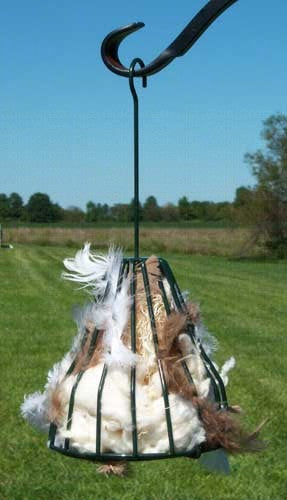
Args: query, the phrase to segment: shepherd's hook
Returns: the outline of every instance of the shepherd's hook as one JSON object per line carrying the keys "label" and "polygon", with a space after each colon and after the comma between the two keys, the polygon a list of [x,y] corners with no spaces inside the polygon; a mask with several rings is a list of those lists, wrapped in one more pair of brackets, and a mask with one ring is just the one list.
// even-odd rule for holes
{"label": "shepherd's hook", "polygon": [[[183,30],[167,48],[160,53],[160,55],[147,65],[142,66],[134,72],[134,76],[138,77],[149,76],[160,71],[176,58],[185,54],[194,44],[206,30],[217,18],[222,13],[238,0],[209,0],[207,4],[200,10]],[[130,70],[120,61],[118,53],[120,44],[127,36],[143,27],[145,23],[138,22],[116,29],[106,36],[102,43],[101,52],[102,58],[106,66],[113,72],[121,76],[130,77]]]}
{"label": "shepherd's hook", "polygon": [[[142,68],[145,68],[144,62],[139,58],[135,58],[131,63],[129,69],[129,84],[131,93],[133,98],[134,108],[134,257],[137,259],[139,256],[139,121],[138,102],[138,98],[134,84],[135,68],[137,64]],[[142,84],[145,89],[147,86],[147,78],[145,74],[142,78]]]}

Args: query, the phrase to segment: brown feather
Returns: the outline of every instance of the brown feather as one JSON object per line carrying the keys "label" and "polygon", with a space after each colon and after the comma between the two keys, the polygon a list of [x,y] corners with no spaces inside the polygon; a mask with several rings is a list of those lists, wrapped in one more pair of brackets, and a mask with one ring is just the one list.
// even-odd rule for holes
{"label": "brown feather", "polygon": [[[161,272],[159,266],[159,259],[153,255],[147,259],[145,263],[146,264],[146,268],[148,275],[150,291],[152,297],[157,294],[161,293],[158,283],[161,277]],[[136,290],[137,298],[142,294],[143,297],[145,297],[145,288],[141,269],[140,265],[136,267]]]}
{"label": "brown feather", "polygon": [[64,410],[62,406],[62,401],[61,396],[60,385],[57,385],[56,387],[50,395],[50,403],[48,413],[48,419],[49,421],[58,425],[62,419],[64,415]]}
{"label": "brown feather", "polygon": [[180,362],[183,356],[178,343],[178,335],[184,332],[187,322],[190,321],[190,316],[194,319],[198,318],[198,309],[191,304],[187,315],[180,313],[172,313],[166,320],[163,328],[159,336],[159,356],[162,362],[166,381],[169,392],[179,394],[186,399],[190,399],[198,412],[206,432],[206,448],[209,450],[220,448],[224,448],[229,453],[257,451],[264,447],[264,443],[257,438],[262,425],[251,434],[248,434],[242,427],[240,421],[232,416],[232,413],[238,413],[242,410],[237,406],[231,407],[226,410],[219,410],[214,404],[207,400],[198,397],[195,386],[189,382],[185,372],[183,366]]}
{"label": "brown feather", "polygon": [[215,405],[204,399],[194,398],[192,403],[197,407],[206,432],[207,440],[207,447],[209,450],[216,449],[220,447],[225,449],[228,453],[236,453],[260,451],[266,446],[262,441],[258,439],[259,432],[264,424],[263,422],[256,431],[250,434],[244,430],[240,421],[232,416],[228,410],[218,410]]}
{"label": "brown feather", "polygon": [[86,341],[81,351],[77,354],[75,366],[73,372],[75,374],[82,370],[90,368],[97,365],[101,359],[103,354],[103,334],[104,334],[103,330],[99,331],[97,341],[90,360],[88,354],[92,339],[93,334],[95,330],[94,323],[88,322],[86,326],[86,332],[87,334]]}
{"label": "brown feather", "polygon": [[159,357],[162,362],[164,372],[168,390],[171,393],[175,393],[179,394],[186,399],[192,399],[196,394],[196,389],[193,383],[192,385],[187,377],[182,363],[180,362],[183,357],[178,341],[179,334],[184,332],[188,318],[184,313],[172,312],[166,319],[162,329],[159,329],[158,335],[159,345]]}
{"label": "brown feather", "polygon": [[106,477],[110,475],[115,475],[119,477],[123,477],[127,474],[128,470],[128,467],[127,462],[123,461],[121,462],[112,462],[104,463],[104,464],[97,467],[97,472],[101,474],[104,474]]}

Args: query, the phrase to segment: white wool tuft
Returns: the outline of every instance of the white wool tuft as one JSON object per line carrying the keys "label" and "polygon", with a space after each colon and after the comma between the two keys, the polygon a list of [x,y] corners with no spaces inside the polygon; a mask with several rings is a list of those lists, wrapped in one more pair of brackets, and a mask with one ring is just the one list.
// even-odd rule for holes
{"label": "white wool tuft", "polygon": [[106,352],[105,356],[105,360],[107,365],[120,367],[121,366],[126,367],[135,365],[137,360],[137,355],[133,353],[130,349],[125,346],[119,339],[115,338],[112,342],[110,347],[110,351]]}
{"label": "white wool tuft", "polygon": [[104,338],[106,346],[106,354],[105,358],[107,363],[117,365],[130,366],[136,362],[136,356],[123,343],[121,339],[123,333],[128,321],[128,317],[130,309],[131,299],[128,293],[130,282],[128,278],[124,278],[122,282],[121,290],[114,295],[112,288],[105,302],[105,310],[106,314],[105,323],[105,336]]}
{"label": "white wool tuft", "polygon": [[[122,252],[111,247],[107,255],[94,254],[90,250],[91,243],[85,243],[84,248],[76,253],[75,258],[65,258],[64,263],[66,269],[71,272],[66,273],[62,273],[62,277],[65,279],[77,282],[83,285],[81,287],[91,287],[92,293],[95,297],[102,296],[104,294],[108,281],[112,281],[111,278],[113,274],[118,276],[121,262],[122,262]],[[116,291],[116,283],[112,283],[114,287],[112,291],[114,294]]]}
{"label": "white wool tuft", "polygon": [[228,384],[228,380],[229,380],[227,375],[229,371],[235,367],[236,362],[234,357],[233,356],[225,362],[221,369],[220,375],[222,379],[225,386],[229,385]]}
{"label": "white wool tuft", "polygon": [[65,376],[72,362],[72,358],[69,352],[67,353],[62,360],[54,365],[51,370],[49,370],[47,377],[47,381],[43,392],[38,391],[28,396],[24,396],[24,401],[21,406],[21,411],[23,418],[40,431],[47,432],[50,424],[48,416],[48,412],[50,404],[50,394],[63,379]]}
{"label": "white wool tuft", "polygon": [[38,391],[28,396],[25,395],[24,400],[20,408],[23,418],[29,422],[33,426],[39,430],[45,432],[47,432],[49,428],[49,423],[47,415],[47,401],[46,394]]}
{"label": "white wool tuft", "polygon": [[[108,370],[102,396],[101,421],[101,452],[107,452],[132,453],[132,426],[130,406],[130,370],[119,369],[111,366]],[[136,385],[136,405],[138,440],[138,448],[140,453],[165,453],[169,451],[169,444],[164,403],[159,375],[157,371],[150,379],[149,384],[142,385],[139,381]],[[71,429],[67,431],[66,427],[67,423],[65,419],[58,429],[59,439],[70,438],[72,446],[82,452],[95,452],[97,420],[97,392],[103,369],[104,364],[99,364],[85,372],[79,383],[75,394],[74,407]],[[169,400],[175,447],[177,451],[191,449],[205,440],[205,432],[196,410],[190,402],[175,394],[169,394]],[[70,376],[61,383],[62,400],[65,406],[65,413],[67,413],[70,395],[75,380],[75,376]]]}
{"label": "white wool tuft", "polygon": [[211,334],[203,324],[200,320],[195,327],[195,334],[198,340],[199,340],[205,351],[208,356],[212,355],[218,348],[218,342],[215,337]]}

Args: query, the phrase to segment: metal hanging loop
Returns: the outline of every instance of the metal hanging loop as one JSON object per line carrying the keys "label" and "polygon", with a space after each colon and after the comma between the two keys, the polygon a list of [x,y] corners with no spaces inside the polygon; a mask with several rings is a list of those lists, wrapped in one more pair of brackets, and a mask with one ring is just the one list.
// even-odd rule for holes
{"label": "metal hanging loop", "polygon": [[[139,122],[138,101],[138,97],[135,88],[134,84],[135,68],[137,64],[142,68],[145,68],[144,62],[139,58],[135,58],[131,63],[129,69],[129,84],[131,93],[133,98],[134,108],[134,257],[137,258],[139,257]],[[147,86],[147,77],[143,75],[142,80],[142,85],[145,89]]]}
{"label": "metal hanging loop", "polygon": [[[221,14],[238,0],[210,0],[194,17],[178,36],[175,39],[163,52],[149,64],[142,66],[134,72],[134,76],[138,77],[149,76],[158,72],[172,62],[174,58],[184,55],[194,44],[206,30],[217,18]],[[137,22],[115,30],[106,36],[102,43],[101,50],[102,59],[107,67],[113,72],[121,76],[130,77],[130,70],[120,60],[118,52],[121,42],[130,34],[144,27],[144,23]]]}

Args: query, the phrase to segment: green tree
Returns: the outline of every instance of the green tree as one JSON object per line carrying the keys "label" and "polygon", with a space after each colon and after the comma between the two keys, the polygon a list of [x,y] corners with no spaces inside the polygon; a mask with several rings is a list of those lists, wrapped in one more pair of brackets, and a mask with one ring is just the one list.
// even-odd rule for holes
{"label": "green tree", "polygon": [[215,204],[216,208],[216,220],[218,221],[229,222],[233,222],[234,220],[234,211],[233,204],[229,202],[219,202]]}
{"label": "green tree", "polygon": [[111,219],[112,217],[111,209],[108,204],[95,203],[91,201],[89,201],[86,206],[86,221],[89,222],[106,221]]}
{"label": "green tree", "polygon": [[[133,222],[134,220],[134,199],[132,199],[128,206],[128,222]],[[139,214],[139,220],[141,221],[143,218],[143,208],[141,202],[139,202],[139,208],[138,206]]]}
{"label": "green tree", "polygon": [[113,205],[111,208],[111,214],[112,220],[113,220],[120,222],[127,222],[129,221],[130,213],[130,208],[129,204],[118,203],[118,204]]}
{"label": "green tree", "polygon": [[266,151],[258,150],[254,153],[247,153],[245,157],[257,182],[254,190],[255,194],[253,204],[255,208],[253,212],[256,225],[254,236],[255,241],[263,239],[267,247],[275,254],[281,257],[287,256],[287,116],[282,114],[275,114],[266,119],[263,123],[263,129],[261,135],[266,145]]}
{"label": "green tree", "polygon": [[192,217],[191,205],[186,196],[182,196],[178,201],[178,206],[180,218],[182,220],[190,220]]}
{"label": "green tree", "polygon": [[52,203],[49,196],[44,193],[37,192],[30,197],[26,206],[26,211],[29,222],[37,222],[41,223],[52,222],[56,222],[62,219],[63,215],[61,207],[57,204]]}
{"label": "green tree", "polygon": [[76,206],[70,206],[64,210],[63,213],[63,217],[64,221],[74,223],[81,223],[85,221],[85,217],[86,217],[85,213],[83,210]]}
{"label": "green tree", "polygon": [[233,203],[234,207],[240,209],[247,206],[248,207],[252,201],[254,193],[252,188],[243,186],[240,186],[240,187],[236,189],[235,197]]}
{"label": "green tree", "polygon": [[145,201],[143,207],[143,220],[148,221],[156,222],[160,220],[161,218],[161,212],[156,199],[154,196],[149,196]]}
{"label": "green tree", "polygon": [[161,217],[163,221],[168,222],[175,222],[179,220],[179,211],[177,206],[171,203],[167,203],[167,204],[160,208],[161,212]]}
{"label": "green tree", "polygon": [[96,222],[98,219],[98,215],[95,203],[91,201],[89,201],[86,205],[86,221],[89,222]]}
{"label": "green tree", "polygon": [[0,216],[1,220],[3,220],[8,219],[9,215],[9,200],[6,194],[2,193],[0,193]]}
{"label": "green tree", "polygon": [[11,193],[8,199],[9,205],[9,218],[14,219],[19,219],[22,217],[23,213],[23,199],[18,193],[14,192],[12,193]]}

